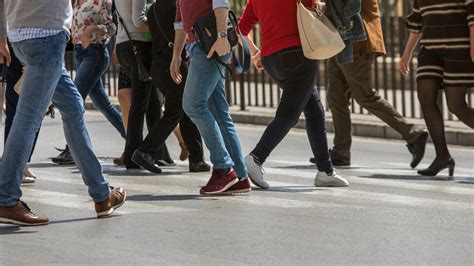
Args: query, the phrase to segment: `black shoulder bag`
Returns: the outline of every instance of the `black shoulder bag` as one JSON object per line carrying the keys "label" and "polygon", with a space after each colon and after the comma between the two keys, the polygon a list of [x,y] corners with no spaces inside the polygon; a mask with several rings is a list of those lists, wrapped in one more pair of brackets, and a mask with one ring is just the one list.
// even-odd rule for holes
{"label": "black shoulder bag", "polygon": [[118,19],[122,25],[131,44],[133,53],[136,59],[137,65],[138,70],[139,80],[143,82],[148,82],[152,80],[152,78],[148,70],[144,64],[141,58],[139,49],[137,48],[132,39],[119,12],[117,8],[115,8],[115,11],[117,15]]}
{"label": "black shoulder bag", "polygon": [[[234,67],[235,71],[239,74],[247,72],[250,67],[250,50],[248,45],[238,27],[237,19],[234,12],[229,11],[229,23],[227,31],[228,40],[230,44]],[[216,18],[214,12],[200,17],[193,26],[193,33],[195,37],[200,43],[204,51],[208,53],[217,39],[217,27]],[[241,38],[244,55],[244,65],[242,66],[234,50],[238,43],[238,38],[237,34],[239,34]],[[230,78],[221,73],[222,77],[228,80],[232,78],[232,69],[215,53],[212,58],[215,62],[224,66],[231,74]]]}

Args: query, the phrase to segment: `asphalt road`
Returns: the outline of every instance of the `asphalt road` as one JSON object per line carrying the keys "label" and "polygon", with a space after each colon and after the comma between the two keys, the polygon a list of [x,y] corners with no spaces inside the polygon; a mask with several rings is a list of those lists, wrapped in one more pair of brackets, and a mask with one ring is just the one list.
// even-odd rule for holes
{"label": "asphalt road", "polygon": [[[96,220],[93,206],[76,168],[52,165],[48,158],[57,154],[53,147],[63,147],[64,141],[60,120],[45,120],[30,169],[40,176],[36,184],[23,187],[24,199],[35,212],[48,215],[53,223],[43,227],[18,227],[0,224],[0,265],[47,264],[145,264],[230,265],[253,264],[277,265],[406,264],[474,265],[474,147],[450,147],[457,164],[453,181],[417,177],[415,170],[409,169],[409,156],[403,142],[394,141],[354,138],[352,167],[337,169],[351,183],[349,188],[316,188],[312,186],[316,168],[307,161],[310,156],[309,144],[303,130],[293,130],[274,152],[265,164],[270,190],[255,189],[248,195],[218,197],[202,197],[198,194],[199,188],[207,182],[208,174],[188,174],[187,163],[180,162],[176,167],[165,168],[162,175],[153,175],[143,171],[129,171],[112,165],[112,158],[120,154],[124,142],[98,112],[88,112],[87,118],[89,130],[98,155],[103,163],[104,171],[114,186],[124,186],[128,193],[128,201],[112,218]],[[258,140],[263,130],[261,126],[237,125],[244,151],[249,152]],[[434,148],[429,144],[426,155],[419,168],[427,166],[433,158]],[[172,154],[177,158],[179,149],[172,136],[168,142]]]}

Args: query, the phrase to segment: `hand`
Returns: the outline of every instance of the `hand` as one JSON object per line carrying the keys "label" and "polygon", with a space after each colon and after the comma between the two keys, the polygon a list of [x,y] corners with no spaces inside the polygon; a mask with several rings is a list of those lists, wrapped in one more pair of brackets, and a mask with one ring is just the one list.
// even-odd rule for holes
{"label": "hand", "polygon": [[409,63],[410,65],[411,59],[411,55],[404,54],[400,60],[399,65],[399,70],[402,75],[406,76],[409,74],[410,70]]}
{"label": "hand", "polygon": [[85,50],[90,44],[91,34],[90,28],[88,26],[83,32],[81,38],[82,46]]}
{"label": "hand", "polygon": [[227,39],[219,38],[218,37],[215,43],[214,43],[209,52],[207,57],[208,59],[213,57],[214,53],[217,53],[218,56],[221,57],[229,53],[230,53],[230,45]]}
{"label": "hand", "polygon": [[115,49],[112,53],[111,58],[111,63],[114,65],[120,66],[120,62],[119,62]]}
{"label": "hand", "polygon": [[6,63],[7,66],[9,66],[11,62],[11,57],[10,52],[8,46],[6,37],[0,37],[0,64],[2,64]]}
{"label": "hand", "polygon": [[172,63],[171,61],[170,68],[170,73],[172,78],[175,82],[176,84],[180,84],[182,81],[182,76],[180,72],[181,60],[181,56],[173,56]]}
{"label": "hand", "polygon": [[263,68],[261,56],[260,51],[259,51],[254,55],[252,57],[252,62],[254,66],[257,70],[263,70]]}
{"label": "hand", "polygon": [[326,10],[326,3],[317,1],[314,4],[314,8],[321,10],[324,13]]}
{"label": "hand", "polygon": [[471,61],[474,62],[474,36],[471,36],[470,39],[470,51]]}

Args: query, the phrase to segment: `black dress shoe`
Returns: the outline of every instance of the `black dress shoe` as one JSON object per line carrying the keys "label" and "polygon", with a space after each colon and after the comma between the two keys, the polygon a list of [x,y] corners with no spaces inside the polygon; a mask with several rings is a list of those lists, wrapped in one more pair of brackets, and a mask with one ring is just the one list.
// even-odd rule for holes
{"label": "black dress shoe", "polygon": [[439,165],[435,167],[436,166],[430,165],[428,168],[421,170],[418,171],[418,174],[425,176],[435,176],[441,171],[447,168],[449,169],[449,176],[450,178],[453,177],[454,173],[455,166],[455,162],[453,158],[451,158],[446,161],[446,162]]}
{"label": "black dress shoe", "polygon": [[407,144],[407,147],[409,151],[412,155],[412,160],[410,164],[410,168],[415,168],[421,161],[425,153],[425,149],[427,141],[429,135],[427,130],[423,130],[420,135],[413,143]]}
{"label": "black dress shoe", "polygon": [[205,161],[201,161],[199,162],[189,162],[189,171],[192,172],[209,172],[211,168]]}
{"label": "black dress shoe", "polygon": [[133,155],[132,157],[132,161],[143,168],[151,172],[156,173],[161,173],[161,169],[157,164],[156,166],[154,156],[140,151],[136,150]]}

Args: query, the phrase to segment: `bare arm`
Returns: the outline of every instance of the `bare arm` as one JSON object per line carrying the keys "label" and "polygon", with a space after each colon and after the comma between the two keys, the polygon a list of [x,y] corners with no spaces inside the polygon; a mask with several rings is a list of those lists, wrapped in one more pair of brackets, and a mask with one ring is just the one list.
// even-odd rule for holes
{"label": "bare arm", "polygon": [[421,35],[420,33],[410,32],[405,48],[403,55],[400,60],[399,69],[402,74],[406,76],[410,71],[409,64],[411,61],[413,54],[414,51],[420,39]]}
{"label": "bare arm", "polygon": [[170,65],[170,73],[173,80],[179,85],[182,81],[182,76],[180,72],[181,62],[181,55],[184,48],[186,42],[187,36],[184,30],[182,29],[176,29],[175,32],[175,36],[172,61]]}
{"label": "bare arm", "polygon": [[263,66],[261,60],[261,56],[259,48],[257,47],[253,41],[253,39],[248,35],[246,36],[244,36],[244,38],[248,44],[249,46],[250,52],[252,56],[252,63],[253,63],[255,68],[259,70],[263,70]]}
{"label": "bare arm", "polygon": [[471,61],[474,62],[474,25],[472,25],[468,28],[470,28],[470,51]]}
{"label": "bare arm", "polygon": [[4,1],[0,1],[0,63],[5,63],[9,65],[11,61],[11,57],[7,42],[7,37],[6,39],[7,34],[6,29],[6,20],[4,6]]}
{"label": "bare arm", "polygon": [[[217,39],[211,48],[207,58],[211,58],[214,54],[215,53],[219,56],[223,56],[229,53],[230,51],[230,45],[227,39],[228,38],[220,38],[219,35]],[[215,9],[214,8],[214,12],[216,19],[217,32],[227,32],[228,12],[228,8],[224,7],[220,7]]]}

